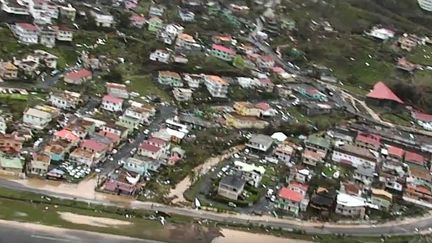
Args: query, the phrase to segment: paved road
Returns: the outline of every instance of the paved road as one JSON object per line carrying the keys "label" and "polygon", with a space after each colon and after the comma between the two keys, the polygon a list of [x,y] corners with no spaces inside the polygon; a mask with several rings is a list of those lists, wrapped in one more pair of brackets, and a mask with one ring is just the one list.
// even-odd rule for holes
{"label": "paved road", "polygon": [[[141,143],[148,137],[144,133],[140,131],[132,143],[126,142],[118,151],[114,156],[113,154],[113,160],[107,160],[101,167],[101,174],[106,175],[118,166],[118,161],[126,158],[131,156],[130,151],[134,148],[138,147],[140,143]],[[163,122],[164,121],[169,118],[174,118],[176,108],[172,106],[160,106],[159,111],[152,122],[147,128],[151,132],[156,131]]]}
{"label": "paved road", "polygon": [[157,243],[157,241],[138,239],[108,234],[104,234],[77,230],[72,230],[48,226],[44,226],[35,224],[15,222],[0,220],[0,242],[34,243],[68,242],[91,243],[99,242],[110,243]]}
{"label": "paved road", "polygon": [[287,230],[297,229],[302,230],[309,234],[341,234],[361,236],[399,235],[412,235],[417,234],[417,230],[421,232],[429,232],[432,227],[432,214],[413,219],[406,219],[402,221],[394,221],[384,224],[372,225],[368,223],[356,225],[344,224],[318,223],[308,222],[295,219],[279,219],[267,216],[263,217],[251,215],[218,213],[205,211],[201,211],[189,208],[183,208],[159,204],[150,202],[130,201],[130,203],[115,203],[107,201],[95,200],[58,193],[40,189],[26,187],[20,184],[6,180],[0,178],[0,187],[3,187],[20,191],[25,191],[44,194],[53,197],[65,199],[82,201],[82,202],[108,206],[115,206],[154,211],[162,211],[168,213],[175,214],[202,219],[206,219],[219,222],[226,222],[247,225],[251,224],[269,226],[276,228],[281,228]]}

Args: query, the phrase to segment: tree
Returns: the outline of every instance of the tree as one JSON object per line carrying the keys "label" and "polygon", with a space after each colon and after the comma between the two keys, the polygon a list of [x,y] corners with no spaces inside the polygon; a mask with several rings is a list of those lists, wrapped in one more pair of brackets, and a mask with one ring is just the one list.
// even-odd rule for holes
{"label": "tree", "polygon": [[118,17],[118,27],[124,29],[128,29],[130,27],[131,21],[130,19],[131,15],[129,12],[121,12]]}
{"label": "tree", "polygon": [[112,69],[107,73],[104,75],[103,74],[103,79],[104,79],[110,82],[114,82],[118,83],[122,82],[123,76],[122,78],[122,73],[117,69],[113,68],[115,69]]}

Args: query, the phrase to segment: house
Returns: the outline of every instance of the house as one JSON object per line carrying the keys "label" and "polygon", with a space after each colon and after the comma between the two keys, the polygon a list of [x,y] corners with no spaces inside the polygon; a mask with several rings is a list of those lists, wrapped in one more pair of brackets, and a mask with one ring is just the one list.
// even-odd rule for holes
{"label": "house", "polygon": [[7,1],[1,1],[2,3],[2,10],[7,13],[10,14],[16,15],[23,16],[29,15],[29,9],[27,5],[25,5],[25,2],[23,2],[15,0],[9,0]]}
{"label": "house", "polygon": [[423,169],[426,165],[427,167],[426,160],[422,155],[415,152],[407,151],[406,150],[404,159],[405,158],[404,162],[410,166],[416,166],[423,167]]}
{"label": "house", "polygon": [[359,132],[356,138],[355,139],[355,145],[360,148],[369,149],[376,151],[380,151],[379,150],[381,146],[381,137],[377,135],[373,134]]}
{"label": "house", "polygon": [[[92,152],[83,148],[76,148],[69,156],[69,160],[80,165],[85,165],[91,167],[92,167],[95,165],[96,159],[96,153],[94,152]],[[101,159],[101,158],[102,157],[98,158]]]}
{"label": "house", "polygon": [[371,190],[371,202],[376,205],[382,210],[388,211],[390,208],[392,204],[393,199],[393,195],[385,190],[373,188]]}
{"label": "house", "polygon": [[302,161],[303,163],[311,166],[315,166],[319,163],[322,163],[324,159],[323,154],[310,150],[304,150],[302,154]]}
{"label": "house", "polygon": [[325,138],[314,135],[310,135],[305,141],[305,150],[310,150],[314,152],[319,153],[323,156],[321,157],[325,157],[331,146],[331,144],[329,140]]}
{"label": "house", "polygon": [[406,180],[408,181],[406,182],[418,182],[431,183],[432,185],[432,176],[429,171],[428,169],[416,166],[410,166],[409,169],[409,174]]}
{"label": "house", "polygon": [[100,142],[95,139],[83,139],[80,144],[80,148],[91,153],[94,153],[94,158],[96,161],[100,161],[105,156],[108,151],[109,147],[107,144]]}
{"label": "house", "polygon": [[323,102],[327,102],[328,100],[327,96],[323,93],[314,87],[310,86],[296,86],[294,90],[301,95],[306,98],[311,100]]}
{"label": "house", "polygon": [[222,45],[217,44],[213,44],[211,50],[210,49],[210,54],[215,57],[216,57],[225,61],[232,61],[236,55],[236,52],[230,48],[226,47]]}
{"label": "house", "polygon": [[130,20],[130,24],[132,27],[139,28],[141,29],[144,25],[146,22],[146,20],[144,16],[136,14],[132,14],[129,19]]}
{"label": "house", "polygon": [[113,83],[107,82],[105,85],[108,95],[109,95],[120,98],[127,99],[129,98],[129,94],[126,85],[117,83]]}
{"label": "house", "polygon": [[158,49],[151,53],[149,59],[153,61],[164,63],[168,64],[170,60],[171,54],[167,49]]}
{"label": "house", "polygon": [[122,111],[123,107],[123,99],[109,95],[105,95],[102,99],[102,103],[101,108],[108,111],[113,112],[117,112]]}
{"label": "house", "polygon": [[268,151],[273,144],[273,140],[270,136],[259,134],[254,134],[245,145],[249,148],[263,152],[264,152]]}
{"label": "house", "polygon": [[181,131],[169,128],[163,128],[158,131],[154,133],[152,133],[152,137],[156,137],[162,139],[166,141],[171,141],[171,142],[179,144],[184,138],[187,135],[188,131]]}
{"label": "house", "polygon": [[186,9],[181,9],[180,7],[179,11],[179,15],[180,19],[184,22],[193,22],[195,18],[195,14],[193,12]]}
{"label": "house", "polygon": [[23,117],[23,121],[25,125],[38,129],[42,129],[48,125],[48,123],[50,123],[52,119],[52,115],[48,112],[33,108],[28,108],[24,113]]}
{"label": "house", "polygon": [[412,118],[416,120],[417,124],[421,126],[423,129],[427,130],[432,131],[432,115],[428,114],[418,111],[412,111],[411,114]]}
{"label": "house", "polygon": [[93,79],[92,78],[92,72],[86,69],[82,68],[83,69],[75,70],[71,71],[66,73],[64,76],[64,80],[66,83],[79,85],[86,81]]}
{"label": "house", "polygon": [[208,90],[212,97],[217,98],[225,98],[227,97],[229,84],[226,80],[218,76],[212,75],[206,75],[205,78],[205,84]]}
{"label": "house", "polygon": [[156,32],[160,31],[163,27],[163,23],[162,19],[156,16],[152,16],[147,22],[148,22],[148,31],[152,32]]}
{"label": "house", "polygon": [[345,216],[353,217],[357,217],[361,219],[363,219],[365,215],[365,210],[366,204],[365,199],[355,196],[344,193],[339,193],[337,196],[337,200],[335,212],[338,214]]}
{"label": "house", "polygon": [[159,33],[159,37],[163,40],[165,44],[169,45],[173,44],[173,42],[179,34],[183,33],[184,27],[180,25],[176,24],[169,24],[165,26],[164,30]]}
{"label": "house", "polygon": [[314,116],[319,115],[329,114],[332,112],[333,108],[332,106],[328,104],[314,103],[306,103],[301,105],[301,108],[305,111],[306,115],[310,116]]}
{"label": "house", "polygon": [[0,134],[5,134],[7,127],[6,121],[4,117],[2,116],[0,116]]}
{"label": "house", "polygon": [[107,133],[111,133],[115,134],[120,137],[121,140],[125,140],[127,137],[128,133],[128,129],[125,127],[111,123],[106,123],[100,127],[100,130]]}
{"label": "house", "polygon": [[71,118],[64,128],[72,132],[76,135],[81,139],[82,139],[94,133],[95,131],[95,123],[81,118]]}
{"label": "house", "polygon": [[125,115],[121,116],[120,116],[118,121],[116,123],[117,125],[125,127],[130,131],[128,132],[133,132],[133,130],[138,129],[141,123],[140,119],[139,119]]}
{"label": "house", "polygon": [[383,106],[393,108],[397,108],[403,105],[404,103],[401,99],[394,94],[383,82],[379,82],[374,85],[374,86],[372,91],[367,94],[366,99],[367,102],[378,106]]}
{"label": "house", "polygon": [[329,212],[333,211],[336,199],[337,194],[335,190],[333,189],[329,189],[321,187],[319,187],[313,194],[311,198],[309,203],[309,207],[320,212],[322,216],[323,215],[326,216],[330,213]]}
{"label": "house", "polygon": [[357,168],[354,171],[352,178],[362,183],[367,186],[372,185],[370,184],[374,181],[375,173],[376,175],[376,170],[374,166],[361,166]]}
{"label": "house", "polygon": [[234,164],[234,168],[238,175],[242,178],[250,185],[256,188],[258,188],[265,172],[265,168],[262,166],[255,166],[254,164],[250,164],[239,161],[235,161]]}
{"label": "house", "polygon": [[56,30],[56,39],[59,41],[68,42],[72,42],[73,40],[73,33],[74,33],[72,29],[68,28],[69,27],[62,25],[61,25],[54,27]]}
{"label": "house", "polygon": [[158,82],[163,85],[167,85],[173,87],[182,87],[183,85],[183,83],[181,77],[178,73],[169,71],[159,71],[158,76]]}
{"label": "house", "polygon": [[277,200],[275,204],[276,208],[280,209],[284,211],[292,214],[296,216],[302,211],[306,211],[307,206],[309,201],[305,199],[308,186],[303,184],[294,182],[295,183],[290,183],[289,187],[282,187],[279,191],[277,195]]}
{"label": "house", "polygon": [[81,101],[81,95],[78,93],[66,90],[62,92],[51,93],[49,99],[50,104],[51,104],[56,107],[62,109],[76,109]]}
{"label": "house", "polygon": [[224,176],[219,183],[218,190],[218,195],[231,200],[238,200],[239,197],[243,191],[245,186],[246,182],[245,180],[237,176],[227,175],[229,176]]}
{"label": "house", "polygon": [[178,119],[179,117],[179,122],[182,124],[184,124],[193,129],[198,129],[198,130],[215,127],[219,127],[218,124],[205,120],[192,114],[182,113],[184,114],[179,114]]}
{"label": "house", "polygon": [[0,80],[13,80],[18,78],[18,67],[17,67],[11,62],[0,62]]}
{"label": "house", "polygon": [[430,184],[420,183],[407,183],[405,190],[403,195],[404,199],[407,198],[418,200],[422,200],[428,202],[432,202],[432,188]]}
{"label": "house", "polygon": [[292,171],[295,172],[294,179],[295,177],[295,180],[301,183],[305,183],[309,181],[311,179],[312,175],[310,171],[311,170],[305,169],[297,169],[297,168]]}
{"label": "house", "polygon": [[80,137],[74,133],[74,132],[64,128],[64,129],[57,131],[54,134],[54,139],[56,140],[60,139],[66,141],[67,141],[74,145],[77,145],[80,140]]}
{"label": "house", "polygon": [[294,152],[294,148],[291,145],[291,143],[285,142],[278,144],[276,148],[274,149],[273,154],[278,160],[286,164],[288,164],[289,163]]}
{"label": "house", "polygon": [[42,151],[46,154],[50,156],[52,162],[53,161],[63,161],[65,157],[65,154],[69,152],[72,146],[68,141],[61,140],[57,140],[51,142],[44,147]]}
{"label": "house", "polygon": [[349,182],[341,182],[340,185],[341,186],[340,189],[341,192],[354,196],[361,196],[362,194],[362,189],[360,185],[355,183],[356,182],[347,181]]}
{"label": "house", "polygon": [[344,145],[335,147],[332,154],[332,160],[339,163],[352,166],[356,168],[362,167],[374,167],[378,161],[377,157],[368,149],[362,148],[349,144]]}
{"label": "house", "polygon": [[257,58],[257,66],[262,69],[268,70],[273,68],[275,64],[275,62],[272,56],[270,55],[262,55]]}
{"label": "house", "polygon": [[32,159],[27,169],[28,173],[36,175],[45,176],[48,171],[48,169],[50,165],[51,159],[49,155],[42,153],[34,153],[32,157]]}
{"label": "house", "polygon": [[201,84],[204,80],[203,75],[191,74],[184,74],[183,78],[184,80],[191,89],[198,89],[200,86],[200,82]]}
{"label": "house", "polygon": [[18,157],[13,157],[7,156],[3,154],[0,154],[0,171],[6,174],[17,176],[21,174],[23,171],[24,165],[24,161],[22,160]]}
{"label": "house", "polygon": [[173,92],[173,95],[177,101],[181,102],[188,101],[192,98],[192,93],[194,92],[190,89],[182,88],[174,88],[172,92]]}
{"label": "house", "polygon": [[17,132],[14,132],[10,134],[5,134],[1,133],[0,136],[0,151],[6,153],[17,153],[21,152],[21,150],[25,141],[24,137],[19,136]]}
{"label": "house", "polygon": [[421,42],[420,38],[415,35],[407,34],[405,34],[400,37],[399,36],[398,43],[399,45],[402,50],[405,50],[409,52],[416,48],[419,43],[421,43]]}
{"label": "house", "polygon": [[176,146],[171,149],[169,157],[167,163],[168,166],[173,166],[177,164],[178,162],[184,158],[186,152],[178,146]]}
{"label": "house", "polygon": [[46,25],[46,26],[41,27],[39,33],[39,40],[40,44],[45,46],[49,48],[53,48],[55,46],[56,36],[56,30],[50,26]]}
{"label": "house", "polygon": [[143,142],[139,147],[137,152],[139,155],[147,157],[158,160],[161,159],[164,154],[162,148],[159,147],[155,145],[149,143]]}
{"label": "house", "polygon": [[131,106],[126,109],[124,115],[127,116],[135,118],[140,120],[140,123],[142,123],[146,124],[150,122],[150,118],[154,116],[156,111],[155,108],[149,105],[144,105],[140,106]]}
{"label": "house", "polygon": [[35,50],[33,53],[33,55],[37,61],[39,63],[43,64],[48,68],[52,69],[56,69],[57,67],[57,63],[58,57],[50,53],[43,50]]}
{"label": "house", "polygon": [[387,149],[388,158],[394,160],[398,161],[402,161],[405,155],[405,150],[401,148],[394,146],[388,146]]}
{"label": "house", "polygon": [[149,173],[150,171],[157,172],[159,169],[162,163],[161,161],[154,160],[150,160],[146,158],[137,157],[135,158],[130,157],[124,162],[123,167],[129,171],[131,171],[137,173],[141,175],[145,175]]}
{"label": "house", "polygon": [[37,44],[38,42],[39,28],[35,25],[28,23],[15,23],[15,25],[11,26],[11,28],[18,40],[24,44]]}
{"label": "house", "polygon": [[160,5],[156,5],[154,4],[150,6],[149,13],[150,16],[155,16],[162,17],[166,8],[165,7],[165,6]]}
{"label": "house", "polygon": [[398,58],[397,64],[396,67],[401,70],[404,71],[411,73],[412,73],[420,66],[407,60],[404,56],[403,58]]}
{"label": "house", "polygon": [[113,16],[109,14],[105,14],[94,11],[90,11],[90,13],[93,17],[97,27],[104,27],[109,28],[114,27],[114,18]]}
{"label": "house", "polygon": [[269,125],[270,124],[266,121],[261,120],[255,117],[248,117],[240,116],[236,114],[224,114],[224,123],[223,125],[237,129],[253,129],[251,128],[258,129],[263,129]]}
{"label": "house", "polygon": [[395,36],[395,32],[392,30],[386,28],[374,27],[373,27],[367,35],[368,35],[376,39],[383,41],[393,38]]}
{"label": "house", "polygon": [[59,11],[62,17],[66,18],[72,21],[74,21],[76,16],[76,9],[70,4],[66,5],[68,6],[59,6]]}
{"label": "house", "polygon": [[182,33],[177,36],[177,37],[175,45],[175,49],[186,50],[191,50],[200,49],[201,47],[191,35],[184,33]]}
{"label": "house", "polygon": [[141,177],[140,174],[121,168],[116,170],[115,170],[108,174],[108,178],[107,179],[102,187],[102,190],[113,193],[117,194],[117,195],[121,194],[128,195],[134,195],[141,190],[141,185],[138,183]]}

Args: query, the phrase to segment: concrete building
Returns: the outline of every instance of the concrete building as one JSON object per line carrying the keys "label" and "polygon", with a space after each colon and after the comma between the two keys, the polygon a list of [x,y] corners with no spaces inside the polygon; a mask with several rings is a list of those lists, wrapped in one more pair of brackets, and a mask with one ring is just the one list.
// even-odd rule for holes
{"label": "concrete building", "polygon": [[263,152],[264,152],[268,151],[273,144],[273,140],[270,136],[259,134],[255,135],[253,135],[246,144],[247,147],[253,149]]}
{"label": "concrete building", "polygon": [[233,200],[238,200],[239,195],[243,192],[244,188],[246,182],[242,178],[235,176],[228,175],[228,176],[223,177],[219,183],[218,190],[218,195]]}
{"label": "concrete building", "polygon": [[420,7],[421,8],[426,11],[432,11],[432,0],[418,0],[418,3]]}
{"label": "concrete building", "polygon": [[206,75],[205,78],[205,84],[209,92],[212,96],[212,97],[219,98],[225,98],[227,97],[229,84],[226,80],[218,76],[212,75]]}

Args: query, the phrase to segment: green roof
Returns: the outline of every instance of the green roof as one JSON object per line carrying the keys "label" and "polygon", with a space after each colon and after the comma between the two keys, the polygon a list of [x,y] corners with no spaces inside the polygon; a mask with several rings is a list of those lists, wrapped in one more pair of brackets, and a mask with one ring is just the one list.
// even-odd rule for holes
{"label": "green roof", "polygon": [[330,144],[331,145],[330,141],[324,138],[313,135],[311,136],[309,136],[306,142],[312,144],[317,145],[321,147],[328,148],[330,148]]}
{"label": "green roof", "polygon": [[21,159],[14,157],[16,158],[8,158],[2,157],[4,158],[0,158],[0,165],[4,168],[18,169],[22,169],[23,167],[23,163]]}

